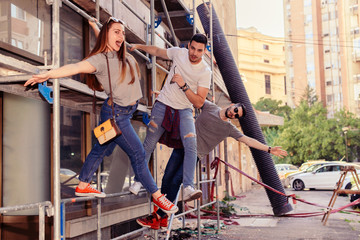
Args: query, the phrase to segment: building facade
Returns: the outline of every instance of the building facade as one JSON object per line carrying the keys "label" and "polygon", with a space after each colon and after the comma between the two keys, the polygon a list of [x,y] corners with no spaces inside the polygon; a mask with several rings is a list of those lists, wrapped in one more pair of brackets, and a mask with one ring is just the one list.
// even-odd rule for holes
{"label": "building facade", "polygon": [[237,33],[238,45],[238,67],[251,102],[256,103],[261,97],[282,101],[283,104],[288,104],[287,93],[284,44],[284,39],[282,38],[267,36],[262,34],[252,27],[247,29],[238,29]]}
{"label": "building facade", "polygon": [[327,109],[328,113],[328,117],[333,117],[335,113],[341,109],[345,109],[359,115],[359,89],[358,85],[359,61],[357,58],[359,34],[359,12],[357,0],[344,1],[340,0],[304,0],[298,1],[284,0],[285,37],[288,87],[290,99],[294,105],[298,104],[304,94],[305,90],[307,86],[314,89],[319,99]]}

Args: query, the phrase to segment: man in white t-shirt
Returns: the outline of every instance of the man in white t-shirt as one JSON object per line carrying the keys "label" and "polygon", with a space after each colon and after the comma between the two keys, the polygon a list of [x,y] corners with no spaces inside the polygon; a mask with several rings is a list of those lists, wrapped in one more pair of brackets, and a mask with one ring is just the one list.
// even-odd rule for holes
{"label": "man in white t-shirt", "polygon": [[[184,162],[183,179],[185,198],[190,198],[192,199],[201,197],[202,192],[193,188],[193,180],[197,156],[195,127],[193,117],[193,106],[198,108],[203,105],[209,90],[210,84],[211,71],[206,63],[202,60],[207,44],[207,39],[205,35],[196,33],[188,44],[188,49],[175,47],[167,49],[163,49],[155,46],[133,44],[130,50],[132,51],[136,49],[144,51],[150,54],[173,62],[170,71],[163,87],[153,107],[146,137],[144,141],[144,147],[146,154],[146,161],[149,161],[151,155],[157,143],[165,131],[165,127],[171,129],[172,134],[176,133],[179,129],[179,134],[184,150]],[[128,189],[135,194],[137,194],[141,186],[137,181]]]}

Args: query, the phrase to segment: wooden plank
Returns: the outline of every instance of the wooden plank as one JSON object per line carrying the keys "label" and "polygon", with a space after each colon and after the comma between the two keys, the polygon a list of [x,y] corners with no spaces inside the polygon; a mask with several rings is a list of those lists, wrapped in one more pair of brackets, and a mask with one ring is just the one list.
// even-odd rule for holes
{"label": "wooden plank", "polygon": [[338,190],[337,193],[340,194],[360,194],[360,190],[354,190],[344,189],[340,189],[342,190]]}

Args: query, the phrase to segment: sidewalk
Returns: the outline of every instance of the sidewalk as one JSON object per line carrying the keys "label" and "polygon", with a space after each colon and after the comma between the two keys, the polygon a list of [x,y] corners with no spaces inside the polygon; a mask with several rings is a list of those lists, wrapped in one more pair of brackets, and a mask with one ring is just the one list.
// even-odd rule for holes
{"label": "sidewalk", "polygon": [[[360,215],[356,214],[334,213],[336,214],[330,214],[325,227],[321,221],[323,216],[301,218],[287,217],[270,217],[242,218],[238,220],[240,225],[236,226],[235,225],[229,226],[227,230],[221,233],[220,239],[335,239],[347,239],[355,240],[360,239]],[[257,186],[254,190],[244,193],[245,197],[239,200],[232,202],[239,207],[246,207],[251,214],[273,214],[271,206],[264,189]],[[332,196],[333,191],[304,191],[298,192],[291,190],[286,190],[287,193],[295,194],[299,197],[307,201],[327,206]],[[294,209],[291,213],[299,213],[318,212],[323,211],[323,208],[309,205],[298,201],[295,205],[291,203]],[[339,196],[336,201],[334,207],[337,208],[345,205],[349,203],[348,197],[343,197]],[[238,214],[247,214],[244,211],[240,212],[238,210]]]}
{"label": "sidewalk", "polygon": [[[360,215],[340,213],[330,214],[326,226],[321,222],[322,216],[308,217],[304,218],[286,217],[276,217],[271,214],[273,214],[271,205],[264,189],[259,186],[254,186],[254,190],[241,194],[242,198],[229,203],[236,205],[235,206],[238,215],[257,214],[270,214],[273,216],[257,217],[242,217],[238,219],[234,219],[240,225],[225,225],[225,229],[220,230],[219,234],[201,236],[205,240],[215,239],[232,240],[243,239],[265,240],[269,239],[290,240],[296,239],[297,240],[312,239],[310,240],[326,239],[335,240],[339,239],[343,240],[360,240]],[[327,206],[332,195],[332,191],[301,191],[285,190],[289,194],[296,194],[296,196],[307,201],[321,205]],[[296,213],[323,212],[323,208],[310,205],[299,202],[295,204],[291,203],[294,210],[289,214]],[[336,201],[334,207],[337,208],[345,205],[349,203],[348,197],[343,197],[339,196]],[[209,225],[216,225],[216,221],[210,220],[202,220],[202,224]],[[186,220],[188,226],[196,226],[196,219]],[[182,239],[198,239],[193,235],[194,237]],[[163,235],[159,234],[161,240]]]}

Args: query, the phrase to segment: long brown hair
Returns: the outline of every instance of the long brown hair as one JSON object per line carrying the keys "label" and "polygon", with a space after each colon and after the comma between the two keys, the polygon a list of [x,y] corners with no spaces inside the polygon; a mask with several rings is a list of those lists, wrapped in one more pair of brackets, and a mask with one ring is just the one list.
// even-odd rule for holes
{"label": "long brown hair", "polygon": [[[130,66],[131,80],[128,84],[133,84],[135,81],[135,73],[132,65],[129,60],[129,57],[131,57],[135,63],[136,70],[138,77],[140,74],[140,72],[138,64],[134,57],[127,53],[126,48],[125,39],[124,35],[124,41],[120,48],[117,52],[117,56],[119,61],[119,68],[121,62],[121,74],[119,77],[119,83],[123,82],[124,78],[125,78],[127,66]],[[108,44],[108,33],[111,26],[115,22],[119,23],[124,26],[122,22],[118,21],[114,18],[110,18],[103,26],[98,36],[96,43],[94,47],[90,53],[85,59],[97,54],[102,53],[106,53],[108,49],[107,42]],[[104,90],[100,82],[96,78],[94,74],[84,74],[86,79],[86,85],[93,90],[103,91]]]}

